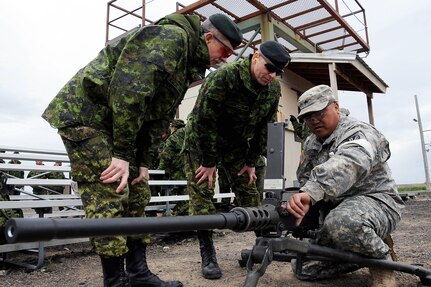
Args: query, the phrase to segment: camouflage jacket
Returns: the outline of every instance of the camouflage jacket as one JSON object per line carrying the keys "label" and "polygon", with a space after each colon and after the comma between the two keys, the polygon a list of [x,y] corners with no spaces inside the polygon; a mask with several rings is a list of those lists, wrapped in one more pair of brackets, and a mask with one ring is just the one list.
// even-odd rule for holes
{"label": "camouflage jacket", "polygon": [[309,128],[308,127],[305,123],[301,123],[297,121],[293,121],[291,122],[294,130],[294,132],[301,141],[302,146],[303,144],[307,138],[311,133]]}
{"label": "camouflage jacket", "polygon": [[166,141],[163,149],[159,156],[160,160],[158,169],[165,170],[170,179],[185,179],[185,175],[183,169],[184,168],[183,157],[178,155],[181,153],[183,147],[185,136],[185,128],[179,128],[172,134],[169,137]]}
{"label": "camouflage jacket", "polygon": [[[28,175],[27,174],[27,178],[46,179],[64,179],[67,177],[65,177],[63,172],[55,172],[35,171],[30,171]],[[38,186],[34,186],[32,191],[36,194],[38,194],[47,193],[45,189]],[[59,193],[63,193],[64,187],[65,186],[48,186],[48,188],[55,191]]]}
{"label": "camouflage jacket", "polygon": [[[106,46],[93,61],[83,68],[65,85],[51,102],[42,116],[55,128],[76,127],[83,126],[90,127],[97,131],[105,132],[113,137],[113,156],[129,161],[135,161],[142,166],[149,166],[151,159],[148,155],[157,150],[161,134],[166,130],[191,81],[202,78],[209,63],[209,55],[198,16],[185,16],[177,14],[170,14],[155,24],[143,27]],[[75,140],[80,138],[76,135],[69,135]],[[89,135],[82,135],[83,139]]]}
{"label": "camouflage jacket", "polygon": [[186,130],[185,148],[200,161],[203,166],[208,167],[215,166],[218,161],[241,165],[255,166],[258,158],[265,151],[267,139],[267,123],[275,120],[279,100],[281,93],[279,81],[273,81],[267,86],[262,86],[252,80],[250,72],[251,56],[243,61],[226,64],[209,75],[200,89],[196,103],[188,119]]}
{"label": "camouflage jacket", "polygon": [[[397,191],[396,182],[392,179],[390,169],[387,162],[390,156],[389,144],[383,135],[372,126],[347,116],[341,115],[340,121],[335,131],[326,139],[322,142],[313,133],[304,144],[304,160],[300,164],[297,175],[301,187],[301,191],[306,192],[311,196],[313,203],[322,200],[338,203],[345,198],[360,195],[367,195],[383,202],[397,212],[403,203]],[[392,200],[383,194],[391,195]]]}

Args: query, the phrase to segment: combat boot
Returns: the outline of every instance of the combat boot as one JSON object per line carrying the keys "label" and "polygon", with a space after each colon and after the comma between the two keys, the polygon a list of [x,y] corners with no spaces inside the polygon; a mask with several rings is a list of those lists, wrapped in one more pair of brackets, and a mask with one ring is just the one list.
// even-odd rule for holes
{"label": "combat boot", "polygon": [[385,269],[377,267],[369,267],[369,269],[372,279],[372,287],[397,287],[395,279],[394,272],[394,271],[389,269]]}
{"label": "combat boot", "polygon": [[178,281],[163,281],[156,275],[151,272],[148,267],[146,257],[146,244],[137,241],[135,242],[130,242],[128,240],[127,244],[129,251],[126,255],[126,268],[130,283],[130,287],[181,287],[184,285]]}
{"label": "combat boot", "polygon": [[104,279],[104,287],[130,287],[128,278],[125,272],[124,267],[124,256],[118,257],[104,257],[100,256],[101,260]]}
{"label": "combat boot", "polygon": [[217,262],[215,249],[212,238],[212,231],[204,230],[200,231],[197,231],[198,238],[200,246],[200,250],[202,261],[201,265],[203,277],[207,279],[219,279],[222,275],[221,270]]}

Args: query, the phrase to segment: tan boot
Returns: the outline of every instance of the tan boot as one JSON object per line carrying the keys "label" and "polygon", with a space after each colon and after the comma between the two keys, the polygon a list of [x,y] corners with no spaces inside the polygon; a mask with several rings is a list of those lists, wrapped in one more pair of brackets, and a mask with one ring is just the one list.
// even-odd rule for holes
{"label": "tan boot", "polygon": [[369,267],[369,269],[372,279],[372,287],[397,287],[395,279],[394,271],[389,269],[385,269],[377,267]]}

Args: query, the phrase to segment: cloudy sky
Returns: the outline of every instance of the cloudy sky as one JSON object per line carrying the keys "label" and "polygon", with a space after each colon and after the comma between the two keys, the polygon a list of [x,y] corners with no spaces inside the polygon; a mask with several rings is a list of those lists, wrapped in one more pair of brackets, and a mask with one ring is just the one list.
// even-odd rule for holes
{"label": "cloudy sky", "polygon": [[[1,1],[0,22],[0,146],[26,147],[63,150],[62,142],[56,132],[40,116],[47,105],[57,92],[71,77],[78,70],[95,57],[104,44],[105,38],[106,6],[107,0],[78,0],[70,1],[48,0],[33,1]],[[416,115],[414,95],[418,96],[424,131],[431,128],[431,57],[427,50],[431,47],[431,19],[429,15],[431,4],[430,0],[403,1],[381,0],[359,0],[366,12],[371,52],[364,60],[389,86],[386,94],[376,94],[373,102],[376,127],[386,135],[390,142],[392,153],[389,163],[392,169],[393,175],[399,184],[424,182],[425,178],[418,125],[413,119]],[[366,104],[364,94],[340,92],[340,104],[350,109],[352,116],[368,122]],[[149,4],[147,14],[150,19],[156,19],[175,10],[175,0],[151,0]],[[431,143],[431,132],[424,132],[425,142]],[[178,2],[188,4],[194,1],[187,0]]]}

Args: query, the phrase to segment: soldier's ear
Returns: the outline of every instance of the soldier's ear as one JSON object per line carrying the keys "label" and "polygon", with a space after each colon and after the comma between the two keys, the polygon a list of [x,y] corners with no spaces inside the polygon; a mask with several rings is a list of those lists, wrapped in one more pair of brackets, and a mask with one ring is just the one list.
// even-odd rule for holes
{"label": "soldier's ear", "polygon": [[207,44],[209,44],[211,39],[213,38],[213,36],[212,32],[208,32],[206,33],[205,34],[205,40]]}

